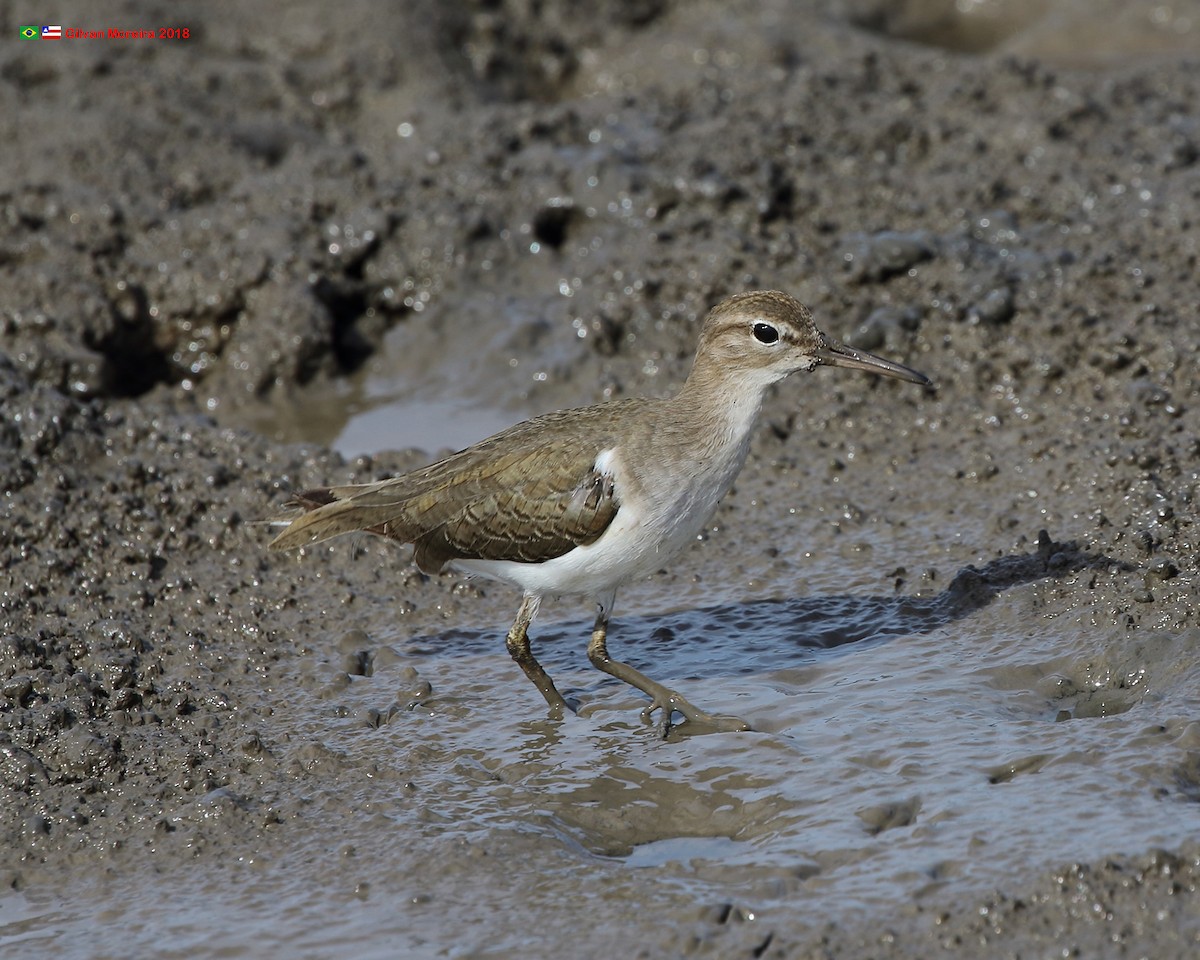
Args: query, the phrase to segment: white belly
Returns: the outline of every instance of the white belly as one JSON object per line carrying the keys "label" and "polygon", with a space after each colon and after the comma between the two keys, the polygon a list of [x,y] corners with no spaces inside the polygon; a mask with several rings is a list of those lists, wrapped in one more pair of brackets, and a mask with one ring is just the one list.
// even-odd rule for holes
{"label": "white belly", "polygon": [[581,595],[600,597],[612,593],[620,585],[652,575],[697,538],[740,468],[745,455],[730,457],[717,470],[681,472],[678,476],[655,476],[652,482],[632,483],[616,451],[606,451],[597,458],[597,469],[611,474],[620,504],[616,517],[598,540],[543,563],[484,560],[456,560],[454,565],[466,571],[514,583],[532,595]]}

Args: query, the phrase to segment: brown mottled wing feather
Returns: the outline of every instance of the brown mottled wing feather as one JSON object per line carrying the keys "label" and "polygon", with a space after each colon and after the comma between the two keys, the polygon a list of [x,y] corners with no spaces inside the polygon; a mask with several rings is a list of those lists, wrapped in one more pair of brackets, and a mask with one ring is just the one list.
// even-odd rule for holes
{"label": "brown mottled wing feather", "polygon": [[595,542],[609,525],[619,510],[611,480],[593,470],[595,454],[562,457],[560,450],[553,469],[547,470],[543,458],[533,456],[508,460],[488,481],[471,492],[452,489],[449,497],[432,492],[415,505],[426,529],[415,540],[415,561],[424,570],[440,569],[448,560],[463,558],[536,562],[563,555],[577,546]]}
{"label": "brown mottled wing feather", "polygon": [[594,471],[596,455],[612,442],[605,434],[589,443],[567,438],[556,427],[563,416],[572,416],[579,426],[602,423],[615,432],[622,414],[641,401],[625,401],[560,413],[531,420],[430,466],[390,480],[309,491],[294,497],[291,505],[306,510],[270,545],[274,549],[294,548],[353,531],[365,531],[414,545],[417,564],[425,571],[437,571],[449,560],[466,558],[535,562],[551,559],[599,538],[618,512],[619,500],[610,478]]}

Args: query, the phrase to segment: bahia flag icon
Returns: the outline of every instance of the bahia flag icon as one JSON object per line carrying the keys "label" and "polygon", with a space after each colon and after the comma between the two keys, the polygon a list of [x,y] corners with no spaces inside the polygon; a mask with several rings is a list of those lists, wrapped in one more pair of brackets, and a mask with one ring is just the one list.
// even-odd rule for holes
{"label": "bahia flag icon", "polygon": [[42,26],[41,35],[41,39],[61,39],[62,33],[62,29],[61,25]]}
{"label": "bahia flag icon", "polygon": [[33,25],[24,25],[19,28],[21,38],[29,40],[36,39],[40,36],[40,31],[38,27]]}

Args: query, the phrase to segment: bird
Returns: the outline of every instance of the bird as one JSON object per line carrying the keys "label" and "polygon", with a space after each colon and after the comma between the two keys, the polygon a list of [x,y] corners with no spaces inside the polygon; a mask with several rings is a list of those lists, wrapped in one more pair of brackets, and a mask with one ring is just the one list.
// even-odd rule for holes
{"label": "bird", "polygon": [[741,718],[712,715],[608,652],[607,635],[618,588],[654,574],[698,537],[743,467],[767,388],[791,375],[825,366],[853,368],[931,388],[929,378],[913,369],[836,341],[817,328],[809,308],[785,292],[765,290],[731,295],[712,308],[703,321],[691,371],[677,394],[664,398],[627,398],[545,414],[515,425],[426,467],[376,482],[324,487],[295,493],[276,522],[289,524],[269,545],[274,551],[299,548],[360,530],[411,546],[416,567],[429,575],[450,568],[513,584],[523,592],[519,610],[505,637],[507,652],[546,700],[550,719],[561,719],[570,707],[532,651],[529,629],[545,596],[585,596],[598,608],[586,652],[592,665],[650,697],[641,717],[649,724],[659,710],[658,731],[665,739],[676,713],[684,717],[683,732],[725,732],[751,729]]}

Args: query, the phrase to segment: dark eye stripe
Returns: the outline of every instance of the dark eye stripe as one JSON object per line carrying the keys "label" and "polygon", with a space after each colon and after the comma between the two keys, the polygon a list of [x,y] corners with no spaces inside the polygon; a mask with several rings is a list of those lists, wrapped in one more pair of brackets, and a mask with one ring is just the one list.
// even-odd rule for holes
{"label": "dark eye stripe", "polygon": [[776,327],[763,321],[758,321],[753,324],[752,332],[756,340],[764,344],[771,344],[779,341],[779,332]]}

